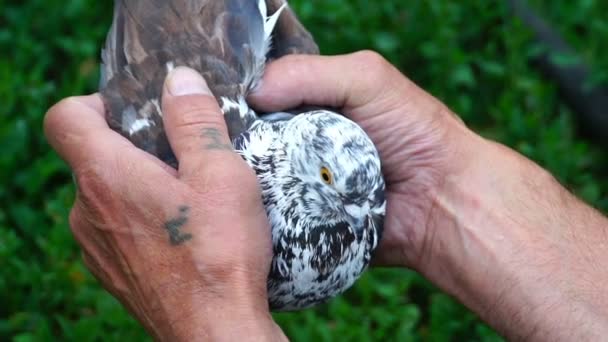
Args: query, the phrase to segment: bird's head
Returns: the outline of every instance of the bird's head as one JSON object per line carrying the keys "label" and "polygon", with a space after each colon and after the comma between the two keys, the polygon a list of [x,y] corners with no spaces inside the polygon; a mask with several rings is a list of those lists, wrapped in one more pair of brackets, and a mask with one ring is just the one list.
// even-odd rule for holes
{"label": "bird's head", "polygon": [[337,226],[346,222],[356,233],[360,239],[363,232],[371,228],[377,230],[378,236],[381,232],[385,208],[384,185],[379,155],[374,145],[367,135],[358,125],[341,115],[325,110],[321,110],[295,116],[287,125],[284,136],[288,141],[286,145],[286,158],[289,164],[289,171],[299,182],[293,184],[292,194],[299,203],[299,207],[305,211],[300,217],[308,227],[323,226]]}

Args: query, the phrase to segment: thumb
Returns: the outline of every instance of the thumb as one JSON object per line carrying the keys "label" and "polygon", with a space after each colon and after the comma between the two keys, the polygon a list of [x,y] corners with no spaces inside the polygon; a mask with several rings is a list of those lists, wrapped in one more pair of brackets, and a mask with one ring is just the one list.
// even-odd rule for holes
{"label": "thumb", "polygon": [[226,152],[236,156],[229,140],[226,124],[222,113],[205,80],[199,73],[192,69],[184,67],[177,67],[169,73],[165,81],[162,100],[163,121],[168,139],[179,163],[179,178],[196,180],[199,173],[205,169],[221,163],[221,159],[226,157]]}

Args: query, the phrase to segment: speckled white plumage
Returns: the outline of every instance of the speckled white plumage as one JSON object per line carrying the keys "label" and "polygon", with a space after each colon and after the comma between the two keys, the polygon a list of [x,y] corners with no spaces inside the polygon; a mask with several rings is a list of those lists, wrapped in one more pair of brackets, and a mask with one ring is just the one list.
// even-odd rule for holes
{"label": "speckled white plumage", "polygon": [[[384,214],[385,204],[383,195],[384,187],[378,155],[373,144],[361,128],[349,120],[333,112],[323,110],[299,114],[290,120],[270,122],[259,120],[252,126],[244,139],[236,139],[237,150],[256,171],[261,185],[263,197],[272,228],[272,235],[275,252],[269,284],[269,295],[273,308],[284,310],[302,308],[323,301],[340,293],[351,286],[367,266],[381,233],[381,218]],[[323,166],[332,172],[333,184],[325,183],[319,173]],[[321,260],[315,263],[313,259]]]}

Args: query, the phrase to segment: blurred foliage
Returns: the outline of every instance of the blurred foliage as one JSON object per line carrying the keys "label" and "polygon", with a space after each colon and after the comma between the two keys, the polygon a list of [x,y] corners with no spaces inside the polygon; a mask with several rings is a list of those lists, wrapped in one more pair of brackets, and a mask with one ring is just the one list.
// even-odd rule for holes
{"label": "blurred foliage", "polygon": [[[95,92],[98,79],[99,50],[111,20],[111,1],[0,0],[0,145],[3,149],[0,162],[0,340],[28,341],[39,340],[142,340],[146,334],[110,295],[104,292],[81,264],[79,252],[70,234],[67,219],[74,194],[70,171],[48,147],[41,130],[44,111],[65,96]],[[363,49],[377,50],[423,87],[446,103],[472,127],[483,135],[509,145],[546,167],[579,196],[604,211],[608,211],[607,153],[598,150],[577,136],[572,113],[562,103],[554,85],[541,77],[526,61],[535,51],[529,31],[509,15],[505,3],[500,1],[304,0],[292,0],[291,4],[314,35],[325,54],[345,53]],[[501,339],[467,310],[411,271],[375,269],[369,272],[345,295],[315,309],[274,316],[294,341],[322,340],[496,341]],[[533,5],[548,18],[593,68],[597,81],[607,80],[608,54],[604,44],[608,38],[607,3],[602,0],[534,0]]]}

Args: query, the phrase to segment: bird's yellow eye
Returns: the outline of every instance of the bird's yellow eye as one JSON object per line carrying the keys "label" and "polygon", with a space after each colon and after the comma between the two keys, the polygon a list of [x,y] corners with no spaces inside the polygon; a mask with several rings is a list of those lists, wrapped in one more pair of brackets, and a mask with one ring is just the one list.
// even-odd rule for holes
{"label": "bird's yellow eye", "polygon": [[333,184],[333,177],[331,171],[326,167],[322,167],[320,171],[320,175],[324,183],[331,185]]}

